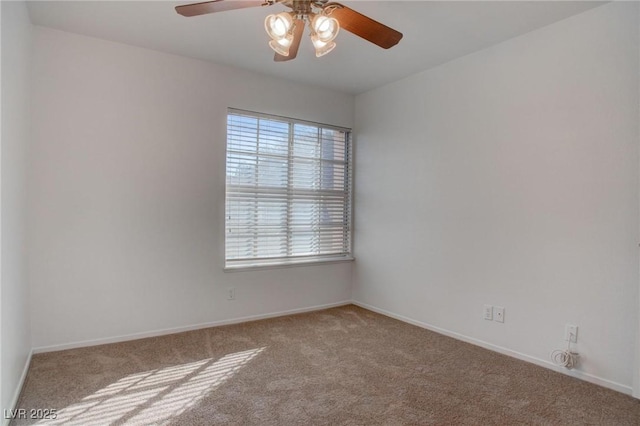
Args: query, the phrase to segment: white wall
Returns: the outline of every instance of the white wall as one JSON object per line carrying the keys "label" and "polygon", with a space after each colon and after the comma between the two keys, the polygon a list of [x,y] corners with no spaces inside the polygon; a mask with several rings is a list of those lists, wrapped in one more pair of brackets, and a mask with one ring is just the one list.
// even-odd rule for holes
{"label": "white wall", "polygon": [[[30,200],[30,279],[32,287],[33,346],[39,348],[187,326],[342,302],[350,299],[351,263],[249,272],[224,273],[225,130],[227,106],[349,127],[353,125],[354,97],[190,59],[35,26],[34,45],[32,189]],[[236,287],[236,301],[226,301],[227,287]]]}
{"label": "white wall", "polygon": [[[354,300],[377,308],[529,360],[544,363],[553,349],[566,347],[563,339],[565,322],[579,325],[578,351],[583,355],[578,376],[630,393],[634,368],[634,343],[638,321],[638,134],[638,3],[609,4],[356,97],[356,160]],[[506,307],[505,324],[482,320],[482,308],[484,303]]]}
{"label": "white wall", "polygon": [[31,339],[28,284],[26,273],[25,231],[26,183],[26,166],[29,136],[29,86],[31,51],[31,26],[25,2],[1,2],[1,61],[2,65],[1,88],[1,186],[1,260],[1,307],[0,354],[1,364],[0,409],[13,408],[31,349]]}
{"label": "white wall", "polygon": [[[638,304],[638,310],[637,308],[638,316],[638,326],[636,334],[636,339],[635,350],[636,358],[635,369],[633,379],[633,396],[640,399],[640,290],[637,298]],[[640,21],[640,7],[637,8],[638,18],[639,23]],[[638,45],[639,54],[638,54],[640,62],[640,42]],[[640,122],[640,111],[638,111],[638,122]],[[640,73],[639,71],[638,76],[640,82]],[[639,284],[640,287],[640,281]]]}

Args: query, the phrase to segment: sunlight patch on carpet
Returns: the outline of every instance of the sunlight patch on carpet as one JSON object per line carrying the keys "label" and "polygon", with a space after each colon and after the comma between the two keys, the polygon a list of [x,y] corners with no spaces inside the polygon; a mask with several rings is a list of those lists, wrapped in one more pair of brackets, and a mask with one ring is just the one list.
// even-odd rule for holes
{"label": "sunlight patch on carpet", "polygon": [[129,375],[105,387],[86,397],[81,401],[59,410],[56,420],[49,420],[38,424],[59,425],[72,425],[95,426],[121,422],[131,425],[163,424],[194,406],[213,390],[231,377],[246,364],[266,348],[262,347],[245,351],[229,354],[216,361],[211,358],[198,361]]}

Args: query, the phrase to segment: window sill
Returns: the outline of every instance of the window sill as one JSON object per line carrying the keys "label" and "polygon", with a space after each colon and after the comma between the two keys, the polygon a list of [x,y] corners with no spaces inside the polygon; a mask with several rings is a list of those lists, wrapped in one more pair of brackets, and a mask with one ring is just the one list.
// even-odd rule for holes
{"label": "window sill", "polygon": [[311,260],[294,260],[286,262],[270,263],[267,262],[263,263],[240,264],[232,266],[225,266],[224,272],[234,272],[251,271],[273,269],[290,268],[304,266],[315,266],[355,261],[354,257],[351,256],[347,257],[340,257]]}

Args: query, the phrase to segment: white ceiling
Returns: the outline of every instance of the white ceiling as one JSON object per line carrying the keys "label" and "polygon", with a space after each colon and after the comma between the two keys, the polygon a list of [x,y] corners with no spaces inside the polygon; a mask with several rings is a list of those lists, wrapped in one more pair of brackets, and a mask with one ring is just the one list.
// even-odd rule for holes
{"label": "white ceiling", "polygon": [[403,33],[404,37],[396,47],[384,50],[345,31],[339,32],[336,50],[321,58],[316,58],[308,37],[303,38],[297,59],[282,63],[273,63],[273,51],[266,45],[269,39],[264,30],[264,19],[267,14],[289,9],[281,5],[229,11],[189,18],[182,17],[175,12],[174,6],[193,2],[149,1],[28,1],[32,23],[72,32],[242,68],[353,94],[360,93],[446,62],[597,6],[603,2],[545,1],[474,1],[468,2],[446,1],[343,1],[346,5]]}

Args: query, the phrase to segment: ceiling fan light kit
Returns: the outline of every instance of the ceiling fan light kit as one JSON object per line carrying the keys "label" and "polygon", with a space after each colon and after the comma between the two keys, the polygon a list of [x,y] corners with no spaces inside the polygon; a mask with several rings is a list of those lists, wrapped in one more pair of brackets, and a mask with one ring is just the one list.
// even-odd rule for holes
{"label": "ceiling fan light kit", "polygon": [[293,10],[289,12],[283,12],[268,15],[265,19],[265,30],[271,39],[268,44],[276,53],[274,60],[278,62],[294,59],[297,55],[298,48],[306,25],[310,28],[310,38],[315,50],[316,57],[321,57],[332,51],[336,46],[335,40],[341,28],[383,48],[388,49],[398,43],[403,35],[399,32],[351,9],[341,4],[324,0],[295,0],[235,1],[215,0],[206,2],[177,6],[176,11],[181,15],[188,17],[229,10],[259,6],[270,6],[278,2]]}
{"label": "ceiling fan light kit", "polygon": [[268,15],[265,20],[265,28],[268,34],[273,39],[269,42],[269,46],[277,53],[284,56],[289,56],[291,46],[294,38],[293,31],[295,25],[293,18],[290,13],[282,12],[283,13]]}
{"label": "ceiling fan light kit", "polygon": [[283,12],[281,13],[268,15],[265,20],[265,27],[267,34],[273,39],[269,42],[269,46],[277,53],[284,56],[289,56],[290,49],[294,36],[293,31],[296,24],[295,24],[291,13]]}
{"label": "ceiling fan light kit", "polygon": [[321,57],[333,50],[336,46],[336,43],[332,41],[336,38],[340,28],[338,21],[334,18],[325,16],[326,15],[318,14],[312,17],[309,25],[311,29],[310,38],[315,49],[316,57]]}

